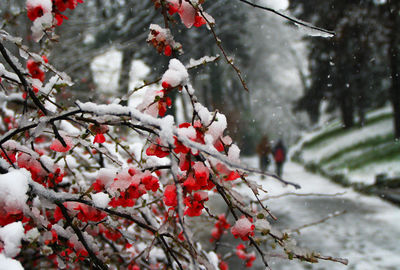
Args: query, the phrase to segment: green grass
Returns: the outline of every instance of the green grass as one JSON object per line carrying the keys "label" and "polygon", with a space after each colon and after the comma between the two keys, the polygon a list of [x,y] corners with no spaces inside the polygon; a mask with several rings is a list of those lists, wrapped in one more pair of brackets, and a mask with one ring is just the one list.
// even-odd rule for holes
{"label": "green grass", "polygon": [[329,156],[324,157],[321,161],[320,160],[321,165],[326,165],[330,163],[336,163],[334,162],[341,159],[350,153],[355,151],[364,150],[393,142],[393,133],[391,132],[387,134],[388,135],[370,138],[364,141],[358,143],[349,147],[347,147],[336,152]]}
{"label": "green grass", "polygon": [[[305,148],[311,148],[315,146],[316,146],[324,141],[338,136],[342,136],[350,133],[360,128],[359,126],[355,126],[351,128],[347,129],[345,129],[341,126],[337,126],[337,127],[331,129],[316,136],[309,141],[305,142],[302,147]],[[365,126],[372,125],[378,122],[388,119],[392,118],[392,113],[383,113],[385,114],[378,115],[374,117],[367,120]]]}
{"label": "green grass", "polygon": [[[315,163],[310,160],[307,164],[309,168],[319,172],[324,173],[332,177],[337,175],[337,178],[345,171],[353,171],[362,168],[364,169],[379,163],[394,162],[400,162],[400,141],[393,141],[393,129],[388,129],[386,134],[374,137],[370,137],[344,148],[337,147],[336,151],[331,152]],[[353,132],[363,130],[358,126],[348,129],[344,129],[337,124],[340,122],[335,122],[323,129],[321,133],[315,136],[311,139],[303,143],[302,148],[298,154],[299,161],[302,161],[301,156],[301,151],[311,151],[320,147],[325,147],[330,143],[335,143],[335,139],[343,138],[341,136],[351,136]],[[392,119],[392,113],[387,111],[368,118],[364,127],[373,129],[372,125]],[[334,179],[336,182],[347,182],[342,179]]]}
{"label": "green grass", "polygon": [[350,170],[355,170],[373,163],[389,162],[398,160],[400,165],[400,143],[392,142],[369,148],[371,150],[364,151],[359,156],[346,159],[339,163],[329,168],[333,169],[346,168]]}

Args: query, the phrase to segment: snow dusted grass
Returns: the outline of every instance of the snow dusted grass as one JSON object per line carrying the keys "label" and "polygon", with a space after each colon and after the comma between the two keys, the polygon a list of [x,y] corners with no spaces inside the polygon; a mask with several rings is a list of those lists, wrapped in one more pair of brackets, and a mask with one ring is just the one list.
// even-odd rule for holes
{"label": "snow dusted grass", "polygon": [[318,168],[328,175],[343,175],[349,182],[353,183],[374,184],[375,180],[375,175],[384,173],[390,177],[400,177],[400,142],[393,141],[393,127],[391,111],[387,107],[367,114],[367,121],[364,127],[356,127],[345,130],[339,125],[337,121],[310,134],[306,135],[302,142],[299,143],[298,150],[296,156],[303,162]]}

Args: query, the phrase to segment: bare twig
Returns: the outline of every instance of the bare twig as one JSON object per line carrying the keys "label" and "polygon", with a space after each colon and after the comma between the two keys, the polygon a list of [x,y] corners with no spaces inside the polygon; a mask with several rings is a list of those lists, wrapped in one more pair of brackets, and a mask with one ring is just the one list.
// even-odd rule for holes
{"label": "bare twig", "polygon": [[317,221],[311,223],[305,224],[294,229],[289,230],[292,232],[298,232],[303,229],[309,227],[317,225],[323,223],[328,220],[335,217],[345,214],[347,212],[345,209],[344,211],[338,212],[333,213]]}
{"label": "bare twig", "polygon": [[28,84],[23,74],[22,73],[13,62],[9,56],[6,49],[5,48],[1,42],[0,45],[0,51],[6,61],[14,71],[17,75],[21,82],[26,93],[28,93],[30,97],[36,106],[42,111],[44,115],[47,115],[48,113],[44,106],[36,96],[32,89]]}
{"label": "bare twig", "polygon": [[338,258],[333,257],[329,256],[326,256],[318,254],[319,255],[315,255],[313,256],[319,259],[332,261],[342,263],[340,264],[348,265],[348,259]]}
{"label": "bare twig", "polygon": [[84,237],[80,229],[76,227],[73,223],[73,221],[69,215],[67,211],[67,208],[60,202],[55,201],[56,205],[60,208],[62,213],[65,218],[68,225],[69,226],[73,229],[79,240],[82,244],[88,253],[91,260],[98,268],[104,270],[108,269],[107,265],[104,264],[95,254],[89,246]]}
{"label": "bare twig", "polygon": [[346,192],[336,193],[332,194],[328,194],[310,193],[303,193],[287,192],[289,193],[285,193],[278,195],[273,195],[264,197],[266,198],[261,199],[261,201],[265,201],[271,199],[275,199],[284,197],[289,196],[308,197],[316,196],[317,197],[333,197],[340,196],[346,194]]}
{"label": "bare twig", "polygon": [[190,5],[199,12],[207,23],[215,40],[218,47],[222,53],[227,63],[233,68],[237,75],[243,87],[246,91],[250,91],[249,90],[240,70],[234,63],[233,59],[228,56],[223,46],[222,47],[222,42],[220,38],[217,35],[214,28],[214,23],[210,22],[207,17],[202,10],[194,5],[191,1],[192,0],[184,0],[189,3],[190,3]]}
{"label": "bare twig", "polygon": [[271,12],[279,16],[284,18],[289,21],[307,28],[325,33],[330,35],[335,36],[335,32],[333,31],[331,31],[306,23],[294,18],[290,17],[289,16],[277,11],[274,9],[255,4],[250,2],[246,0],[237,0],[239,1],[246,4],[254,7],[257,8]]}

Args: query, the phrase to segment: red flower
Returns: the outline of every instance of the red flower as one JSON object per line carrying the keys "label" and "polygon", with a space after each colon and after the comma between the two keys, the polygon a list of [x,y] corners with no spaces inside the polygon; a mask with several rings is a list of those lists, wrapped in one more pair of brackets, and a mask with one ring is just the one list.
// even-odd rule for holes
{"label": "red flower", "polygon": [[29,59],[27,62],[27,68],[32,77],[32,78],[39,79],[42,83],[45,79],[45,74],[39,67],[40,63],[36,62],[32,59]]}
{"label": "red flower", "polygon": [[28,18],[32,21],[34,21],[38,18],[43,16],[46,13],[51,12],[51,5],[48,4],[50,3],[42,3],[38,1],[27,1],[26,6],[27,10],[27,14]]}
{"label": "red flower", "polygon": [[55,209],[54,214],[54,218],[55,222],[57,222],[62,219],[64,219],[64,217],[62,213],[61,208],[58,207],[58,205]]}
{"label": "red flower", "polygon": [[244,217],[236,221],[235,225],[231,228],[231,232],[235,238],[238,238],[239,237],[244,241],[248,240],[249,235],[250,236],[254,236],[254,233],[255,225],[246,218]]}
{"label": "red flower", "polygon": [[177,206],[177,196],[176,189],[175,185],[167,185],[165,188],[163,202],[164,200],[165,205],[173,207]]}
{"label": "red flower", "polygon": [[216,168],[220,177],[226,181],[231,181],[235,180],[240,177],[240,174],[236,171],[232,171],[227,168],[226,165],[222,164],[223,163],[218,163],[216,166]]}
{"label": "red flower", "polygon": [[101,133],[97,133],[95,137],[93,143],[104,143],[105,141],[105,136]]}
{"label": "red flower", "polygon": [[204,187],[202,186],[207,186],[207,184],[209,177],[209,171],[207,167],[201,162],[196,162],[193,166],[193,168],[195,172],[195,177],[199,186]]}
{"label": "red flower", "polygon": [[183,185],[188,193],[189,192],[200,190],[199,189],[201,188],[196,181],[192,173],[190,173],[187,178],[184,182]]}
{"label": "red flower", "polygon": [[77,218],[82,221],[85,222],[91,221],[96,222],[98,222],[104,219],[107,215],[106,213],[96,209],[90,206],[80,203],[75,203],[78,205],[74,208],[72,209],[79,211],[77,215]]}
{"label": "red flower", "polygon": [[240,177],[240,174],[236,171],[231,171],[225,180],[227,181],[231,181],[235,180]]}
{"label": "red flower", "polygon": [[53,140],[53,141],[50,147],[51,150],[59,152],[66,152],[70,150],[71,149],[71,145],[70,141],[63,138],[66,144],[65,148],[58,139]]}
{"label": "red flower", "polygon": [[225,261],[221,261],[219,264],[219,266],[220,270],[228,270],[229,268],[228,269],[228,265]]}
{"label": "red flower", "polygon": [[193,25],[196,27],[200,27],[205,24],[206,24],[206,20],[201,16],[198,14],[196,14],[195,17],[195,21]]}
{"label": "red flower", "polygon": [[190,167],[193,162],[191,162],[190,155],[185,155],[181,154],[180,157],[180,161],[179,166],[181,170],[181,171],[185,171],[189,170]]}
{"label": "red flower", "polygon": [[171,16],[172,15],[178,12],[180,8],[180,6],[178,5],[172,5],[174,4],[169,3],[168,8],[168,12]]}
{"label": "red flower", "polygon": [[192,217],[196,216],[200,216],[204,207],[203,203],[208,200],[208,196],[206,192],[201,191],[193,194],[193,197],[187,196],[184,200],[185,205],[188,207],[185,211],[184,214],[189,216]]}
{"label": "red flower", "polygon": [[92,185],[94,190],[97,192],[99,192],[103,191],[104,187],[104,185],[101,180],[97,179]]}
{"label": "red flower", "polygon": [[167,110],[167,108],[171,107],[172,103],[171,99],[168,97],[162,97],[164,98],[160,98],[158,102],[158,107],[159,113],[158,113],[161,117],[165,116],[165,114]]}
{"label": "red flower", "polygon": [[68,8],[72,10],[75,9],[78,4],[79,3],[83,3],[83,1],[81,0],[53,0],[54,4],[59,11],[62,12],[63,12]]}
{"label": "red flower", "polygon": [[169,56],[171,56],[172,52],[172,49],[170,45],[166,45],[168,46],[165,46],[164,51],[164,55]]}
{"label": "red flower", "polygon": [[245,248],[244,244],[239,244],[236,248],[236,254],[238,257],[246,262],[246,267],[251,267],[253,263],[253,262],[256,258],[255,254],[254,253],[250,253],[250,254],[246,252],[246,248]]}
{"label": "red flower", "polygon": [[174,143],[175,145],[174,152],[177,154],[181,153],[186,154],[190,151],[190,148],[187,147],[179,141],[178,140],[175,136],[174,139]]}
{"label": "red flower", "polygon": [[156,156],[160,158],[161,158],[165,157],[169,155],[169,152],[162,149],[164,148],[160,146],[161,141],[158,139],[156,140],[157,144],[153,144],[149,146],[146,150],[146,154],[149,156]]}
{"label": "red flower", "polygon": [[221,214],[218,216],[218,220],[215,225],[212,231],[212,237],[209,242],[218,241],[224,233],[226,233],[226,230],[229,229],[230,225],[226,220],[225,214]]}
{"label": "red flower", "polygon": [[22,211],[18,210],[9,211],[5,210],[3,205],[1,205],[0,208],[0,226],[6,226],[6,225],[23,219],[23,215]]}
{"label": "red flower", "polygon": [[173,87],[168,83],[164,81],[163,83],[162,81],[162,87],[165,89],[169,89]]}
{"label": "red flower", "polygon": [[66,20],[68,20],[68,17],[58,12],[56,12],[55,15],[56,22],[57,26],[60,26],[63,22],[64,18]]}
{"label": "red flower", "polygon": [[224,151],[224,146],[220,139],[219,139],[214,143],[214,147],[218,150],[217,151],[221,152]]}
{"label": "red flower", "polygon": [[155,177],[151,175],[150,175],[143,177],[141,180],[142,184],[144,184],[147,191],[148,190],[153,190],[151,191],[156,192],[158,190],[159,186],[158,179]]}

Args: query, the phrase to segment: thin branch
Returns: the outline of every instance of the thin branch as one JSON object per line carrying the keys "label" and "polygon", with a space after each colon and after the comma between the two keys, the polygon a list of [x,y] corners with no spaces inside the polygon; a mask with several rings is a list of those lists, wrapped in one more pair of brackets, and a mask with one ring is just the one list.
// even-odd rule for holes
{"label": "thin branch", "polygon": [[327,30],[310,24],[306,23],[294,18],[290,17],[289,16],[277,11],[274,9],[258,5],[250,2],[246,0],[237,0],[239,1],[246,4],[251,6],[257,8],[271,12],[279,16],[284,18],[289,21],[307,28],[318,31],[334,36],[336,35],[334,31]]}
{"label": "thin branch", "polygon": [[344,214],[348,212],[345,209],[344,211],[338,212],[336,212],[325,217],[320,220],[316,221],[311,223],[305,224],[294,229],[289,230],[292,232],[298,232],[303,229],[309,227],[317,225],[323,223],[328,220],[330,219]]}
{"label": "thin branch", "polygon": [[257,251],[261,256],[261,258],[264,264],[267,269],[271,270],[271,268],[270,268],[268,263],[265,258],[265,253],[261,249],[254,239],[250,236],[248,237],[251,243],[255,248]]}
{"label": "thin branch", "polygon": [[275,199],[284,197],[289,196],[308,197],[314,196],[319,197],[333,197],[340,196],[346,194],[346,192],[336,193],[332,194],[328,194],[310,193],[303,193],[287,192],[289,193],[285,193],[278,195],[274,195],[268,196],[262,199],[261,200],[261,201],[265,201],[271,199]]}
{"label": "thin branch", "polygon": [[239,68],[235,65],[233,59],[228,56],[224,48],[223,48],[221,39],[218,37],[214,29],[214,23],[210,22],[207,17],[202,10],[202,9],[196,7],[191,1],[192,0],[184,0],[189,3],[190,3],[190,5],[199,12],[207,23],[214,38],[218,47],[222,53],[227,63],[233,68],[237,75],[244,89],[249,92],[249,90],[245,81],[241,74],[241,72]]}
{"label": "thin branch", "polygon": [[348,259],[338,258],[333,257],[329,256],[326,256],[318,254],[319,255],[314,255],[314,257],[319,259],[332,261],[342,263],[344,265],[348,265]]}
{"label": "thin branch", "polygon": [[18,76],[23,86],[26,93],[28,93],[35,105],[42,111],[44,115],[47,115],[48,113],[44,106],[36,96],[32,89],[28,84],[23,74],[22,73],[13,62],[9,56],[5,48],[1,42],[0,43],[0,51],[6,61]]}
{"label": "thin branch", "polygon": [[6,157],[8,161],[12,166],[15,170],[16,168],[14,164],[5,150],[1,144],[0,143],[0,147],[3,153]]}
{"label": "thin branch", "polygon": [[55,126],[54,122],[51,123],[52,127],[52,128],[56,138],[60,141],[63,147],[67,147],[67,145],[64,139],[60,134],[56,126]]}
{"label": "thin branch", "polygon": [[60,208],[62,213],[65,218],[68,225],[69,226],[73,229],[79,240],[85,248],[88,253],[91,260],[91,261],[101,269],[107,270],[108,268],[94,253],[89,246],[79,228],[78,228],[73,224],[73,220],[72,220],[67,211],[67,208],[60,202],[55,202],[58,207]]}
{"label": "thin branch", "polygon": [[123,100],[127,100],[132,94],[141,89],[147,86],[148,86],[158,83],[161,79],[162,78],[157,78],[156,80],[149,82],[144,82],[144,84],[129,91],[126,95],[121,98]]}

